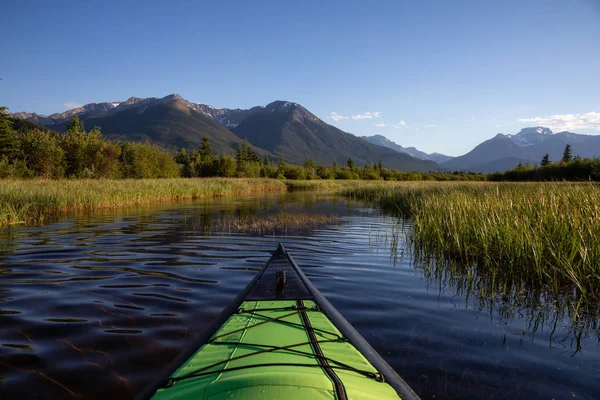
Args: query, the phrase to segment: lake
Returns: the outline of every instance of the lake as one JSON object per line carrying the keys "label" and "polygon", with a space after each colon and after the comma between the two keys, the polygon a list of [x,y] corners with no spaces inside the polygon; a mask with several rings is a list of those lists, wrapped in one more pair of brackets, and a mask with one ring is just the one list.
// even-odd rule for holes
{"label": "lake", "polygon": [[413,259],[404,235],[411,227],[410,221],[399,221],[361,203],[317,192],[289,192],[247,197],[213,199],[82,215],[51,221],[37,228],[14,227],[0,233],[0,398],[131,398],[189,344],[256,274],[280,241],[326,297],[422,398],[539,399],[597,399],[600,393],[600,333],[597,317],[578,322],[554,300],[539,293],[533,302],[529,295],[483,297],[452,273],[433,274]]}

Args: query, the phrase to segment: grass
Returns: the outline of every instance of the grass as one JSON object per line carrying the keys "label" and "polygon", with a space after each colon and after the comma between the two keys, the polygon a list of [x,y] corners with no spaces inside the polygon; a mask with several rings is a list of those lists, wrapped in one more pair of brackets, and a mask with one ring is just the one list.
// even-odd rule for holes
{"label": "grass", "polygon": [[330,214],[304,213],[298,214],[278,213],[276,214],[250,215],[241,216],[237,215],[225,215],[215,216],[209,219],[200,218],[196,218],[186,221],[186,227],[190,230],[207,234],[240,233],[263,236],[264,235],[282,235],[295,234],[309,230],[339,223],[340,221],[337,216]]}
{"label": "grass", "polygon": [[286,180],[285,183],[290,190],[300,190],[323,191],[338,191],[343,189],[352,188],[379,187],[394,185],[394,183],[392,182],[357,180]]}
{"label": "grass", "polygon": [[415,228],[408,233],[418,258],[427,262],[434,259],[440,262],[455,261],[462,267],[454,272],[470,277],[483,273],[492,284],[487,290],[493,290],[493,294],[542,288],[557,292],[574,288],[580,298],[597,298],[600,294],[600,186],[592,184],[550,183],[415,183],[379,184],[349,187],[340,191],[345,196],[372,202],[399,215],[412,219]]}
{"label": "grass", "polygon": [[119,208],[131,206],[200,198],[230,196],[271,191],[286,191],[286,185],[280,181],[268,179],[244,179],[222,178],[190,179],[169,179],[103,180],[0,180],[0,227],[17,224],[33,225],[42,223],[46,218],[65,215],[76,212],[91,212],[98,209]]}
{"label": "grass", "polygon": [[[416,255],[420,260],[437,265],[452,262],[451,273],[465,277],[471,284],[479,278],[490,284],[477,285],[486,295],[534,289],[561,291],[573,287],[580,297],[600,298],[600,187],[594,184],[574,183],[398,182],[364,181],[283,181],[264,179],[240,179],[210,178],[204,179],[117,180],[0,180],[0,227],[16,224],[32,225],[42,223],[44,219],[73,213],[206,197],[231,196],[269,191],[302,190],[324,190],[335,191],[347,197],[368,201],[411,220],[413,227],[407,231]],[[293,221],[280,216],[270,221],[258,220],[222,221],[222,226],[208,227],[213,230],[264,232],[313,224],[309,217],[302,221]]]}

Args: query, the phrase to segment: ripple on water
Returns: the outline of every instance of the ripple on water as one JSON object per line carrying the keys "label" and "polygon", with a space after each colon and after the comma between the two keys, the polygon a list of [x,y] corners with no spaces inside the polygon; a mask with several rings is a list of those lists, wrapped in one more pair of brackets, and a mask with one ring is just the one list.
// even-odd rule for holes
{"label": "ripple on water", "polygon": [[[98,388],[113,399],[131,398],[180,352],[186,348],[255,275],[281,240],[318,288],[412,386],[425,398],[591,398],[600,393],[598,331],[573,329],[570,317],[540,320],[532,309],[522,308],[500,314],[498,305],[489,306],[457,290],[451,283],[428,279],[405,258],[394,259],[389,251],[393,221],[357,204],[312,193],[289,193],[231,200],[219,199],[135,209],[136,215],[119,215],[116,211],[68,218],[41,227],[12,229],[0,239],[0,398],[43,398],[96,397]],[[207,236],[190,223],[208,219],[283,212],[304,214],[308,212],[339,215],[341,224],[278,236],[261,236],[226,234]]]}

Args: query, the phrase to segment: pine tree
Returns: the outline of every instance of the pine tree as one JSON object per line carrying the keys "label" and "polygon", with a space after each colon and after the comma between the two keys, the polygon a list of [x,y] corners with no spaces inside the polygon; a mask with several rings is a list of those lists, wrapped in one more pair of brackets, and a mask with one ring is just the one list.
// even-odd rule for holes
{"label": "pine tree", "polygon": [[242,146],[242,150],[244,162],[260,162],[260,158],[254,152],[248,142],[245,138]]}
{"label": "pine tree", "polygon": [[65,173],[67,177],[82,177],[85,169],[85,152],[87,140],[83,122],[76,115],[67,126],[66,134],[62,138],[62,147],[65,153],[66,168]]}
{"label": "pine tree", "polygon": [[564,163],[570,163],[572,160],[572,156],[571,145],[569,144],[568,143],[565,147],[563,154],[562,161]]}
{"label": "pine tree", "polygon": [[243,149],[243,145],[238,145],[238,147],[236,151],[236,171],[239,172],[243,171],[243,166],[245,162],[244,152]]}
{"label": "pine tree", "polygon": [[346,164],[348,168],[348,169],[353,170],[355,165],[353,160],[352,157],[349,157]]}
{"label": "pine tree", "polygon": [[204,162],[208,161],[212,159],[212,154],[213,154],[211,145],[210,140],[206,135],[202,139],[202,143],[200,151],[200,157],[203,162]]}
{"label": "pine tree", "polygon": [[314,168],[314,163],[311,157],[306,157],[306,159],[304,165],[305,168]]}
{"label": "pine tree", "polygon": [[338,173],[339,175],[340,169],[338,163],[336,159],[335,158],[332,165],[331,172],[334,180],[335,178],[336,180]]}
{"label": "pine tree", "polygon": [[263,165],[266,167],[270,165],[270,160],[268,154],[265,154],[263,161]]}
{"label": "pine tree", "polygon": [[185,165],[189,164],[189,157],[188,157],[186,149],[182,147],[175,155],[174,160],[175,158],[176,163],[180,164]]}
{"label": "pine tree", "polygon": [[542,167],[547,166],[551,163],[549,159],[549,155],[548,153],[542,158],[541,163],[541,165]]}
{"label": "pine tree", "polygon": [[76,134],[85,134],[85,130],[83,122],[77,117],[79,116],[75,116],[67,126],[67,134],[73,135]]}
{"label": "pine tree", "polygon": [[13,128],[13,123],[6,112],[9,108],[0,106],[0,159],[4,156],[8,157],[9,160],[12,160],[18,156],[20,148],[19,141],[16,133]]}
{"label": "pine tree", "polygon": [[281,152],[279,162],[279,169],[282,170],[286,167],[286,165],[283,154]]}
{"label": "pine tree", "polygon": [[212,148],[210,143],[210,139],[205,135],[202,140],[201,150],[197,153],[196,158],[195,167],[197,176],[214,176],[217,172],[218,167],[218,163],[213,156]]}

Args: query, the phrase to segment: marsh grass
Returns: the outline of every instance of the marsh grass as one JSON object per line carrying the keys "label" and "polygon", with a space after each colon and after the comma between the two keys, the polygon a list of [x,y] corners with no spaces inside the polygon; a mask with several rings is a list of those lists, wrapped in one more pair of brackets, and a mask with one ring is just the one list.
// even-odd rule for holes
{"label": "marsh grass", "polygon": [[[578,299],[598,298],[600,294],[600,187],[593,184],[550,183],[407,183],[358,186],[342,189],[343,195],[357,199],[370,201],[405,218],[411,218],[414,227],[408,234],[416,258],[426,264],[450,263],[449,272],[464,277],[471,286],[477,286],[484,296],[493,296],[514,291],[519,292],[536,288],[557,292],[574,289]],[[475,284],[475,279],[486,279],[486,284]]]}
{"label": "marsh grass", "polygon": [[42,223],[46,218],[59,216],[77,212],[90,212],[101,209],[117,208],[199,198],[231,196],[270,191],[286,191],[286,186],[281,181],[269,179],[244,179],[222,178],[188,179],[175,178],[171,179],[107,180],[0,180],[0,227],[17,224],[33,225]]}
{"label": "marsh grass", "polygon": [[393,185],[396,183],[390,182],[358,180],[328,180],[325,179],[321,180],[288,180],[284,181],[289,190],[299,190],[322,191],[337,191],[352,188],[359,188],[382,187]]}
{"label": "marsh grass", "polygon": [[303,233],[309,230],[340,223],[340,219],[336,216],[331,214],[326,214],[304,213],[300,214],[279,213],[277,214],[235,216],[219,216],[208,218],[196,218],[186,221],[186,228],[195,232],[201,232],[205,234],[236,234],[241,233],[260,236],[267,235],[289,235]]}

